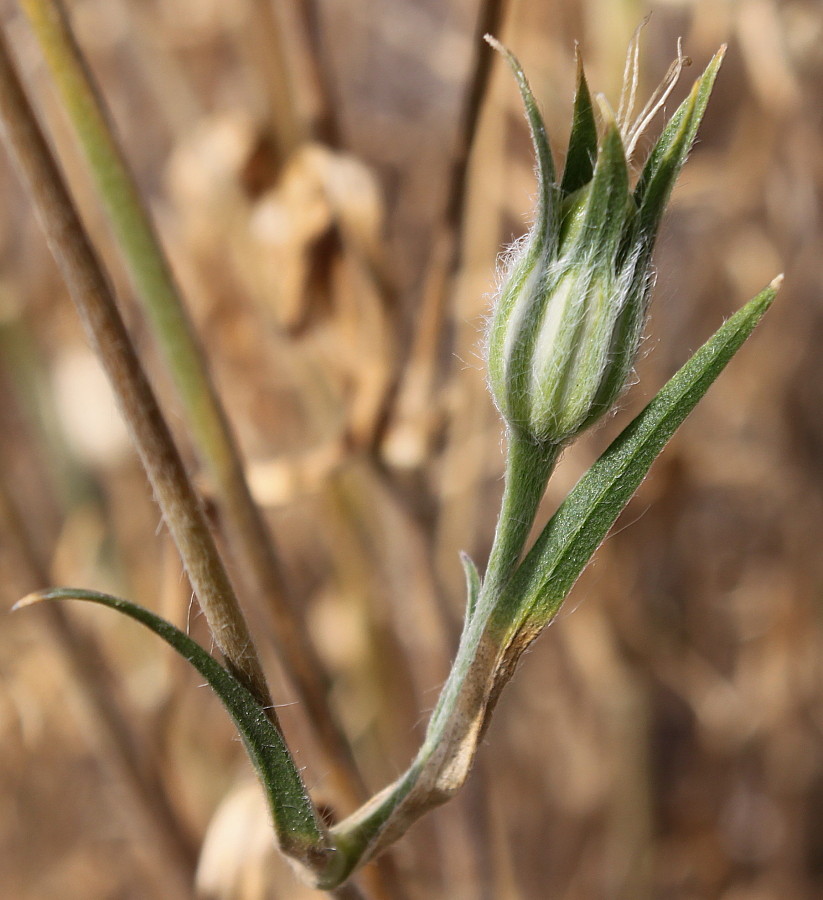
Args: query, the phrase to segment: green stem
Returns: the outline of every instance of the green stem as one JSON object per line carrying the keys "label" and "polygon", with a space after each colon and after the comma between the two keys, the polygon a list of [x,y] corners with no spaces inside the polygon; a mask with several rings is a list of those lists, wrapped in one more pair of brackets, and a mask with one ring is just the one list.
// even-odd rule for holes
{"label": "green stem", "polygon": [[327,751],[340,788],[349,801],[358,802],[364,791],[347,738],[328,700],[328,684],[325,670],[303,621],[288,596],[267,526],[249,491],[235,438],[210,376],[204,353],[196,338],[155,229],[108,120],[108,116],[73,35],[62,4],[56,0],[21,0],[21,5],[33,29],[85,155],[137,293],[145,309],[180,398],[187,422],[211,483],[240,576],[259,600],[268,606],[285,666],[302,698]]}
{"label": "green stem", "polygon": [[470,674],[476,666],[477,654],[489,621],[521,558],[549,479],[562,449],[559,445],[540,446],[511,427],[507,436],[508,442],[504,491],[497,525],[484,580],[470,621],[466,622],[456,657],[430,721],[425,742],[417,761],[430,756],[442,738],[459,697]]}
{"label": "green stem", "polygon": [[513,574],[521,557],[549,479],[560,453],[559,445],[539,446],[515,429],[509,428],[504,493],[492,547],[478,603],[478,613],[487,612],[494,604],[508,581]]}
{"label": "green stem", "polygon": [[254,762],[277,782],[275,812],[283,814],[278,833],[283,851],[308,867],[313,874],[322,878],[330,859],[337,865],[337,857],[285,742],[254,645],[197,497],[122,320],[102,270],[27,99],[0,30],[0,128],[79,313],[88,338],[109,379],[165,519],[216,642],[227,660],[225,669],[184,634],[145,610],[92,592],[75,593],[126,610],[149,626],[160,623],[158,633],[170,642],[177,640],[187,658],[209,678],[216,679],[227,708],[253,739],[246,744]]}
{"label": "green stem", "polygon": [[[466,776],[479,734],[472,728],[485,709],[484,690],[491,684],[496,657],[490,654],[489,623],[506,586],[517,568],[550,476],[562,448],[556,445],[541,447],[515,431],[509,430],[505,485],[500,514],[486,574],[475,609],[465,626],[456,657],[430,720],[424,742],[409,769],[396,781],[377,795],[364,807],[332,830],[335,846],[348,860],[347,870],[356,868],[397,837],[428,809],[445,801]],[[468,751],[461,765],[458,759],[454,784],[442,790],[435,784],[424,786],[434,767],[435,783],[440,781],[439,765],[462,746]]]}

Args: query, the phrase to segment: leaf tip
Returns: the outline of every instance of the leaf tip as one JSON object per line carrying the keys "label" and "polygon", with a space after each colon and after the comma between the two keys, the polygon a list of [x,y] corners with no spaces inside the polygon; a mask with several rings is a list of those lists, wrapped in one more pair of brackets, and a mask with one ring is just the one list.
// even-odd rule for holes
{"label": "leaf tip", "polygon": [[19,610],[36,604],[48,598],[44,592],[36,591],[31,593],[30,593],[20,599],[11,607],[10,612],[14,612]]}
{"label": "leaf tip", "polygon": [[782,286],[784,279],[784,273],[780,273],[769,284],[768,288],[775,293],[779,291]]}

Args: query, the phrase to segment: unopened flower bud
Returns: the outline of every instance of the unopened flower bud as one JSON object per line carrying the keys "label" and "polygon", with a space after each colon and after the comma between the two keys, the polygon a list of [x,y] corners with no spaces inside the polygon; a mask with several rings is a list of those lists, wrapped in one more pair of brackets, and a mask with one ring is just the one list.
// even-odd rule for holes
{"label": "unopened flower bud", "polygon": [[[660,220],[676,178],[694,141],[723,54],[721,50],[667,125],[650,154],[635,187],[631,187],[627,160],[640,132],[670,91],[685,60],[680,54],[659,92],[633,126],[628,124],[631,103],[622,102],[617,118],[602,99],[599,135],[582,66],[578,60],[578,82],[573,125],[563,178],[557,182],[545,127],[519,62],[492,38],[490,42],[506,56],[516,76],[525,106],[537,158],[538,200],[534,226],[510,257],[488,331],[489,382],[494,399],[508,425],[538,444],[560,444],[570,440],[611,408],[629,377],[640,340],[651,283],[651,255]],[[633,98],[636,83],[636,62],[623,93]],[[628,57],[636,61],[635,41]]]}

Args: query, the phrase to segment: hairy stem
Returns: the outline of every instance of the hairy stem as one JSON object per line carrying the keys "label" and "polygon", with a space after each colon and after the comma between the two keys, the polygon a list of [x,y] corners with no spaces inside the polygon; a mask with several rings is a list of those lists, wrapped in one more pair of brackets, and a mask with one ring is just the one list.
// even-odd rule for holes
{"label": "hairy stem", "polygon": [[545,492],[546,486],[560,453],[560,446],[554,444],[541,448],[513,428],[509,429],[504,492],[493,543],[478,605],[484,610],[495,601],[516,568],[535,519],[539,504]]}

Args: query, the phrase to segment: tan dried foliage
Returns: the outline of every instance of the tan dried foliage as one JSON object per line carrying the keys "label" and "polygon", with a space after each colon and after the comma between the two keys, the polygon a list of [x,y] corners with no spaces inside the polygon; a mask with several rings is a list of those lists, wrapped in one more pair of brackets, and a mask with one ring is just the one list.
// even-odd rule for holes
{"label": "tan dried foliage", "polygon": [[[459,235],[443,220],[466,92],[477,54],[492,52],[474,39],[475,0],[259,3],[72,1],[77,29],[159,226],[244,450],[255,495],[266,509],[288,577],[334,680],[334,697],[371,790],[395,779],[413,754],[457,643],[464,592],[457,551],[485,560],[501,488],[501,429],[486,392],[479,345],[499,247],[524,231],[533,185],[526,131],[509,75],[496,63],[470,159]],[[422,821],[390,852],[391,864],[362,884],[366,895],[409,898],[818,897],[823,893],[823,555],[823,381],[819,349],[821,329],[823,11],[816,0],[659,0],[645,32],[642,77],[656,84],[682,35],[685,52],[702,64],[724,40],[731,46],[695,150],[678,185],[657,254],[658,281],[639,378],[616,417],[567,452],[545,502],[546,515],[617,430],[719,323],[781,270],[786,284],[768,319],[667,449],[549,632],[535,645],[500,702],[470,782],[452,802]],[[272,854],[263,810],[248,793],[248,765],[216,700],[160,645],[105,611],[66,608],[70,629],[93,633],[105,650],[107,684],[124,711],[137,756],[161,781],[182,850],[164,853],[155,815],[97,731],[55,626],[37,609],[4,619],[0,636],[0,893],[19,900],[187,896],[197,861],[202,896],[233,900],[309,896]],[[0,418],[1,477],[21,520],[3,525],[0,561],[5,606],[47,581],[110,590],[154,608],[206,641],[138,468],[114,426],[85,418],[87,408],[108,409],[104,386],[87,376],[80,405],[67,360],[83,371],[85,350],[62,287],[6,161],[0,165]],[[637,4],[567,0],[553,4],[510,2],[501,36],[524,62],[558,150],[566,139],[578,38],[592,84],[617,101],[624,48],[637,22]],[[151,372],[160,368],[32,40],[9,0],[3,15]],[[312,735],[264,637],[260,638],[284,725],[316,797],[337,806]],[[266,634],[265,610],[249,610],[255,627]],[[175,428],[175,400],[157,374]]]}

